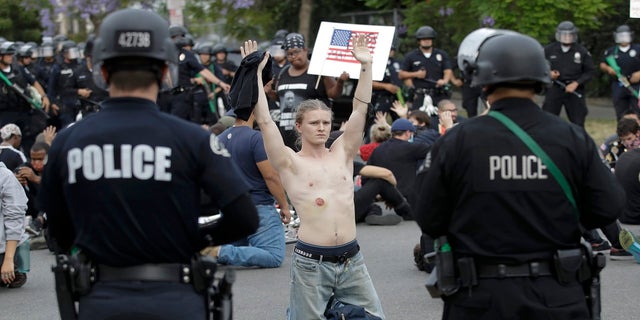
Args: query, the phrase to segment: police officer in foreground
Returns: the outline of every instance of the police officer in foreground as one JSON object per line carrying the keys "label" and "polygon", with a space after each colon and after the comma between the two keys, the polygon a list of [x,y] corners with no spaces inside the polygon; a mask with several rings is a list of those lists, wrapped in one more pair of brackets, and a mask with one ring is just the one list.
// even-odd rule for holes
{"label": "police officer in foreground", "polygon": [[[460,46],[458,58],[460,69],[472,78],[472,86],[482,86],[492,110],[488,115],[473,118],[453,128],[436,142],[420,170],[417,185],[420,197],[414,208],[415,218],[423,232],[437,240],[436,267],[439,288],[443,291],[444,308],[443,319],[590,319],[590,313],[599,313],[595,292],[585,301],[585,289],[599,291],[598,272],[604,265],[604,256],[595,256],[580,247],[581,225],[588,229],[604,226],[615,221],[625,203],[623,190],[599,158],[596,146],[584,129],[541,110],[532,99],[550,82],[549,69],[542,46],[532,38],[512,31],[480,29],[467,36]],[[526,133],[552,160],[529,148],[530,141],[512,132],[513,123]]]}
{"label": "police officer in foreground", "polygon": [[595,70],[592,57],[588,50],[581,45],[577,43],[578,35],[578,30],[572,22],[568,21],[563,21],[557,26],[555,38],[556,42],[549,44],[544,48],[545,56],[549,62],[551,67],[551,76],[552,84],[548,89],[542,109],[556,115],[560,114],[562,106],[564,105],[569,121],[583,127],[588,111],[586,103],[584,86],[593,76]]}
{"label": "police officer in foreground", "polygon": [[[58,253],[76,253],[69,256],[57,255],[58,265],[55,269],[58,300],[63,319],[67,319],[69,308],[74,314],[73,301],[79,297],[79,319],[205,319],[208,282],[201,279],[212,276],[211,268],[203,269],[206,261],[196,253],[207,245],[227,243],[256,232],[258,224],[257,212],[248,193],[249,188],[237,178],[240,174],[224,148],[218,143],[217,138],[198,126],[159,111],[155,101],[161,86],[175,76],[177,57],[175,45],[170,40],[165,20],[153,12],[136,9],[126,9],[110,14],[103,22],[93,48],[94,69],[101,80],[108,85],[110,98],[103,102],[101,111],[90,115],[58,134],[51,147],[42,182],[42,199],[47,212],[50,231],[58,246]],[[209,195],[223,212],[222,219],[205,229],[197,227],[201,188]]]}

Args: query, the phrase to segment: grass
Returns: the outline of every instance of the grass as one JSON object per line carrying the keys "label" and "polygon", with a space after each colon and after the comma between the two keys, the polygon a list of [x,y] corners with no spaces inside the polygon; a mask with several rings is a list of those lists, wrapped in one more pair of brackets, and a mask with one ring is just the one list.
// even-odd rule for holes
{"label": "grass", "polygon": [[590,119],[587,117],[585,124],[585,128],[588,133],[593,139],[598,146],[603,143],[605,139],[616,132],[616,120],[598,119]]}

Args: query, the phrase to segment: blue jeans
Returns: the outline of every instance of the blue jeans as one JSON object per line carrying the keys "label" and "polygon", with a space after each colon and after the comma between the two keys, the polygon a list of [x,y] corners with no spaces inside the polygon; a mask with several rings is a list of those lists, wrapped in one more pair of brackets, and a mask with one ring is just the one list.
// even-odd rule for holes
{"label": "blue jeans", "polygon": [[290,303],[288,313],[288,320],[301,320],[326,319],[323,315],[330,297],[334,295],[336,299],[342,302],[363,307],[369,313],[384,319],[382,307],[365,264],[363,254],[359,252],[342,264],[338,263],[322,262],[293,253],[290,277],[291,286],[290,291]]}
{"label": "blue jeans", "polygon": [[28,273],[30,270],[30,240],[28,239],[18,246],[16,250],[16,259],[17,257],[16,267],[17,271],[23,273]]}
{"label": "blue jeans", "polygon": [[221,246],[218,254],[218,262],[229,265],[244,266],[248,267],[253,266],[268,268],[276,268],[281,266],[285,256],[286,247],[283,225],[280,219],[280,216],[274,205],[256,205],[260,221],[258,231],[243,241],[236,242],[232,245],[225,245]]}

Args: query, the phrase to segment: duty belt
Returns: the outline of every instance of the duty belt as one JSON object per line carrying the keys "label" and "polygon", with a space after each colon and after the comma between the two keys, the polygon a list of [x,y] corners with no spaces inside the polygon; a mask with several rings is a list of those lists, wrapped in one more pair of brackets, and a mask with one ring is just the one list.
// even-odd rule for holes
{"label": "duty belt", "polygon": [[145,264],[127,267],[112,267],[104,265],[98,265],[98,281],[152,281],[165,282],[186,283],[190,283],[192,277],[191,266],[184,264]]}
{"label": "duty belt", "polygon": [[496,264],[483,264],[477,263],[476,267],[477,277],[480,278],[506,278],[529,277],[550,276],[554,275],[552,271],[553,269],[551,263],[542,261],[540,262],[531,262],[518,265]]}
{"label": "duty belt", "polygon": [[358,253],[360,248],[358,244],[351,249],[345,252],[340,255],[321,255],[308,252],[298,247],[294,247],[294,252],[299,255],[308,258],[322,262],[323,261],[333,263],[337,263],[341,264],[346,262],[350,258],[354,256]]}

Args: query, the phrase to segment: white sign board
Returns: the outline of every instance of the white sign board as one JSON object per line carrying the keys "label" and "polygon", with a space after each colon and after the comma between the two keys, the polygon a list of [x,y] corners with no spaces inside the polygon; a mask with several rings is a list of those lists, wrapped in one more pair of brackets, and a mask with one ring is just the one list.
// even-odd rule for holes
{"label": "white sign board", "polygon": [[393,40],[395,29],[393,26],[385,26],[350,24],[326,22],[322,22],[315,42],[308,72],[310,74],[338,77],[345,71],[350,74],[350,78],[357,79],[360,73],[360,63],[352,56],[351,51],[353,47],[352,38],[356,35],[364,33],[368,35],[370,40],[369,47],[373,57],[373,80],[380,81],[383,79],[387,63],[389,53]]}
{"label": "white sign board", "polygon": [[630,0],[630,18],[640,18],[640,0]]}

